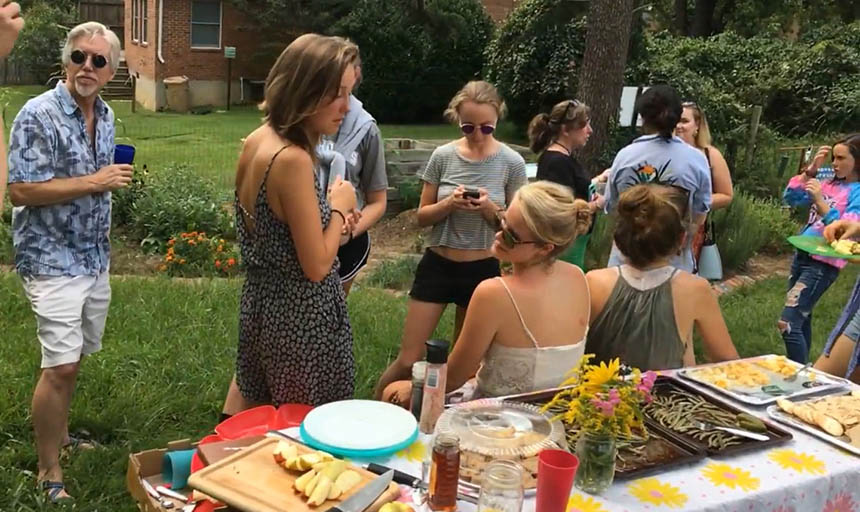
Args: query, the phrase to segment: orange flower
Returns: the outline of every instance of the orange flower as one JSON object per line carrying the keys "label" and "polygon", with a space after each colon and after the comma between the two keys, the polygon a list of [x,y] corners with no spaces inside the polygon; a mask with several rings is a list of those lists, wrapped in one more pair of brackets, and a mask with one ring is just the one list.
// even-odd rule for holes
{"label": "orange flower", "polygon": [[222,252],[223,250],[223,245],[218,245],[217,250],[217,252]]}
{"label": "orange flower", "polygon": [[221,262],[220,260],[216,260],[215,262],[215,266],[216,268],[220,268],[221,266]]}
{"label": "orange flower", "polygon": [[196,244],[195,240],[191,239],[189,239],[188,242],[189,245],[196,245]]}
{"label": "orange flower", "polygon": [[236,262],[234,258],[229,258],[227,261],[228,265],[231,266],[235,265]]}
{"label": "orange flower", "polygon": [[166,261],[170,262],[171,261],[174,259],[173,256],[174,255],[168,254],[166,257]]}
{"label": "orange flower", "polygon": [[196,237],[198,234],[198,232],[196,231],[194,231],[188,234],[190,235],[188,236],[192,237]]}
{"label": "orange flower", "polygon": [[168,247],[172,247],[174,244],[176,239],[172,238],[167,242]]}
{"label": "orange flower", "polygon": [[186,262],[187,261],[183,258],[179,260],[180,265],[181,264],[185,264]]}
{"label": "orange flower", "polygon": [[173,247],[169,247],[167,251],[168,256],[169,255],[173,255],[174,253],[174,249]]}
{"label": "orange flower", "polygon": [[166,271],[167,267],[165,264],[163,264],[159,266],[159,271]]}

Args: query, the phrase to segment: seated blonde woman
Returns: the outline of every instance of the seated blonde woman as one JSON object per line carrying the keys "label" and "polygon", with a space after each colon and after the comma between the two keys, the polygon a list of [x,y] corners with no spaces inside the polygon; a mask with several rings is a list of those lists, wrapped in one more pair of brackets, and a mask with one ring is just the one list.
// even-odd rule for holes
{"label": "seated blonde woman", "polygon": [[[491,397],[550,388],[560,384],[569,370],[577,365],[583,354],[588,327],[590,303],[588,287],[582,269],[556,259],[580,235],[587,232],[592,217],[586,201],[575,199],[568,188],[547,181],[538,181],[519,189],[506,212],[499,212],[499,227],[491,250],[494,257],[511,265],[513,271],[508,275],[485,280],[478,285],[467,310],[462,330],[449,358],[447,388],[449,392],[459,389],[477,372],[475,397]],[[402,381],[388,385],[383,400],[408,405],[409,382]]]}
{"label": "seated blonde woman", "polygon": [[685,244],[688,221],[688,195],[683,189],[673,186],[646,184],[632,187],[622,193],[617,204],[618,219],[613,237],[616,245],[628,263],[615,267],[591,271],[587,275],[593,315],[587,342],[587,352],[595,354],[597,361],[606,361],[616,358],[629,365],[644,370],[672,369],[696,364],[692,341],[693,327],[697,328],[703,340],[705,352],[711,363],[738,358],[714,293],[706,280],[672,266],[671,262]]}

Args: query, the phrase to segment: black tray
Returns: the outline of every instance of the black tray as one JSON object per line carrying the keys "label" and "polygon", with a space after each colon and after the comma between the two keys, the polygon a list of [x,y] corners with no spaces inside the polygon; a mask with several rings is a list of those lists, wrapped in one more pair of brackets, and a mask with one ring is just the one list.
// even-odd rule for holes
{"label": "black tray", "polygon": [[[672,453],[673,457],[644,464],[636,467],[628,468],[619,460],[616,464],[615,478],[621,480],[631,479],[668,471],[680,466],[701,460],[707,455],[700,445],[692,443],[686,439],[663,427],[658,423],[646,418],[645,424],[650,436],[645,446],[653,449],[657,444],[661,444]],[[500,400],[541,405],[545,404],[564,388],[556,388],[529,393],[500,397]],[[574,446],[569,446],[569,450],[575,450]]]}
{"label": "black tray", "polygon": [[[761,420],[767,427],[767,434],[770,439],[766,441],[758,441],[750,439],[744,439],[738,444],[721,449],[711,448],[691,437],[679,432],[671,431],[675,438],[680,438],[702,450],[710,456],[727,456],[767,448],[790,441],[793,437],[791,433],[769,421]],[[661,390],[676,388],[698,396],[710,403],[734,414],[746,412],[727,401],[709,394],[705,393],[681,380],[666,376],[659,376],[655,383],[651,394],[660,394]],[[646,413],[646,420],[650,423],[655,423],[668,430],[651,417]]]}

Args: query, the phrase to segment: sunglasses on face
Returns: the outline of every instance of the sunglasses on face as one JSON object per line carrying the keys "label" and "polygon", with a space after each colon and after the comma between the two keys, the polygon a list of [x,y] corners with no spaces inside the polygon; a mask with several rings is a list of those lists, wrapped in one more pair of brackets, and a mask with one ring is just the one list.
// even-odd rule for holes
{"label": "sunglasses on face", "polygon": [[523,241],[522,239],[506,226],[504,211],[499,211],[497,214],[497,225],[499,230],[502,234],[502,243],[509,249],[514,249],[516,246],[524,244],[538,244],[541,242],[535,241]]}
{"label": "sunglasses on face", "polygon": [[72,62],[77,65],[83,65],[86,61],[88,57],[91,57],[91,62],[94,68],[99,69],[104,68],[107,64],[107,58],[98,54],[88,54],[81,50],[74,50],[70,56]]}
{"label": "sunglasses on face", "polygon": [[[472,123],[461,123],[460,128],[463,133],[467,135],[474,133],[476,125]],[[489,135],[493,133],[495,129],[495,125],[489,124],[482,124],[478,126],[482,134]]]}

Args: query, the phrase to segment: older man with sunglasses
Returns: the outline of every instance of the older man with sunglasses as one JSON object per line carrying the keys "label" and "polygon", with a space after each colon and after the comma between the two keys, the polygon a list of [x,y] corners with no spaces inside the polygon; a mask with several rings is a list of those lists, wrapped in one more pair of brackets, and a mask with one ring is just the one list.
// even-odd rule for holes
{"label": "older man with sunglasses", "polygon": [[100,23],[88,22],[73,28],[68,35],[61,55],[67,78],[53,89],[27,102],[16,117],[10,136],[9,161],[9,194],[13,206],[13,238],[16,266],[37,321],[37,334],[41,347],[41,375],[34,391],[32,413],[37,451],[40,487],[51,502],[71,499],[64,486],[59,454],[61,447],[77,444],[68,432],[69,409],[82,357],[100,350],[111,294],[108,277],[111,192],[129,184],[133,170],[128,164],[114,164],[114,113],[97,94],[113,76],[119,63],[121,45],[116,35]]}

